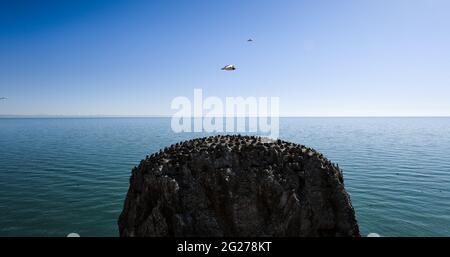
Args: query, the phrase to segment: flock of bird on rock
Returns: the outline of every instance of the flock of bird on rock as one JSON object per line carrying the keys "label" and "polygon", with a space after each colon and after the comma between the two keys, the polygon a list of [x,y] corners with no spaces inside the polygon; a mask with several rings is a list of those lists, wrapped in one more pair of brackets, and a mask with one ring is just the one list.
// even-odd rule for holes
{"label": "flock of bird on rock", "polygon": [[[227,71],[232,71],[236,70],[236,69],[235,65],[231,64],[225,66],[221,69]],[[248,42],[253,42],[253,41],[251,38],[246,41]]]}

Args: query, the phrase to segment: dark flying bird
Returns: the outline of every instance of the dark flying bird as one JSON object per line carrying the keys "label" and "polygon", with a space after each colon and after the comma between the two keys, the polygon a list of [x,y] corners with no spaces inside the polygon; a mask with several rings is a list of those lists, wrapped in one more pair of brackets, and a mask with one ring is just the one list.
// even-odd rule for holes
{"label": "dark flying bird", "polygon": [[236,70],[235,66],[233,65],[227,65],[221,69],[227,71],[232,71]]}
{"label": "dark flying bird", "polygon": [[8,98],[4,97],[0,97],[0,100],[6,100]]}
{"label": "dark flying bird", "polygon": [[253,40],[251,38],[246,41],[248,42],[252,42]]}

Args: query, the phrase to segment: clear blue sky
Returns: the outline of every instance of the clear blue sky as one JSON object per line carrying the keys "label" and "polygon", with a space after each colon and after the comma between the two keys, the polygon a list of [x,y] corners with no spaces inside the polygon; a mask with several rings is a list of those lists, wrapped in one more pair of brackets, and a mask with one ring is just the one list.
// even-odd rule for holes
{"label": "clear blue sky", "polygon": [[[291,116],[357,116],[450,115],[450,0],[438,0],[272,1],[247,0],[201,1],[12,1],[0,2],[0,95],[9,98],[0,102],[0,115],[12,114],[17,115],[166,115],[173,113],[170,107],[171,100],[178,95],[192,97],[194,88],[203,88],[205,96],[280,96],[281,115]],[[238,69],[234,72],[224,72],[219,69],[226,64],[235,64]],[[253,37],[254,43],[245,42]]]}

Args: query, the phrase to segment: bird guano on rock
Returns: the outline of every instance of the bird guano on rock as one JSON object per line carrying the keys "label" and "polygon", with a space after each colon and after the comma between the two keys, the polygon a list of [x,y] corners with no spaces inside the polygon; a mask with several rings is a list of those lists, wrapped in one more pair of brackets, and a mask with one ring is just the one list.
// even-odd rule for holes
{"label": "bird guano on rock", "polygon": [[253,136],[228,135],[198,138],[176,143],[141,161],[139,165],[132,170],[129,187],[122,212],[118,220],[120,236],[173,236],[177,237],[266,236],[360,236],[354,209],[351,203],[350,196],[345,190],[342,170],[314,149],[296,143]]}

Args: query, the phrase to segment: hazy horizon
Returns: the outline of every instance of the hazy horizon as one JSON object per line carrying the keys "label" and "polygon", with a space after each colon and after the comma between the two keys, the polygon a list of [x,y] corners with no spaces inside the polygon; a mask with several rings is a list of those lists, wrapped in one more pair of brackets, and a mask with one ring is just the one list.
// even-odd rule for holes
{"label": "hazy horizon", "polygon": [[[5,114],[7,115],[0,114],[0,119],[5,118],[67,118],[172,118],[172,115],[25,115],[27,114],[19,115],[15,115]],[[283,115],[285,116],[277,116],[280,118],[450,118],[450,115],[434,116],[289,116]],[[221,118],[233,117],[234,118],[248,118],[271,117],[269,116],[215,116]],[[200,117],[194,117],[193,115],[192,119],[201,118],[205,118],[204,116]]]}

